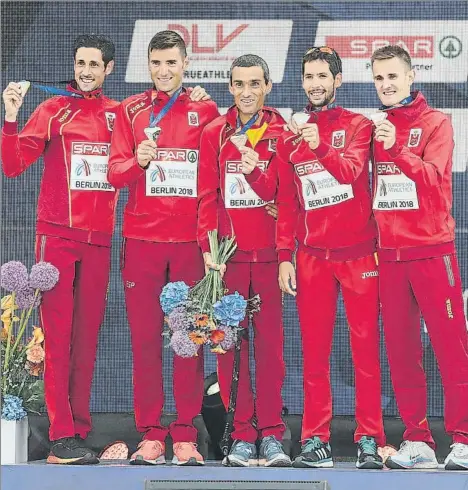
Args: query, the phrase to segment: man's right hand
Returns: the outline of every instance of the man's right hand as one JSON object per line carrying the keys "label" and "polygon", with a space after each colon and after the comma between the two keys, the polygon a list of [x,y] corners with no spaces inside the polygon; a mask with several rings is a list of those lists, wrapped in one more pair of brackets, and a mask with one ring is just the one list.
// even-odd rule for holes
{"label": "man's right hand", "polygon": [[296,273],[293,264],[290,262],[282,262],[279,266],[279,275],[278,280],[280,289],[284,292],[289,294],[293,296],[297,296],[296,289]]}
{"label": "man's right hand", "polygon": [[212,257],[210,252],[204,252],[203,255],[205,267],[205,275],[206,273],[207,275],[210,270],[217,270],[220,272],[221,278],[223,277],[226,271],[226,266],[225,264],[221,264],[221,265],[213,263]]}
{"label": "man's right hand", "polygon": [[147,139],[149,140],[143,140],[139,145],[137,149],[137,157],[138,163],[142,168],[146,168],[150,161],[155,160],[157,155],[156,152],[157,146],[154,141]]}
{"label": "man's right hand", "polygon": [[10,82],[6,88],[3,92],[3,98],[5,109],[5,121],[10,122],[16,122],[18,113],[24,99],[20,83]]}

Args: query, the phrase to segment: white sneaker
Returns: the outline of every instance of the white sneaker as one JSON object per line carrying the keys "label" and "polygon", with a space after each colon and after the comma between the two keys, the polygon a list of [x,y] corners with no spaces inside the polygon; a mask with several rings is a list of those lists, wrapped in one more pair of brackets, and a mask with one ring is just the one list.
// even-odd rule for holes
{"label": "white sneaker", "polygon": [[446,470],[468,470],[468,445],[461,443],[455,443],[451,445],[452,450],[446,458],[444,462]]}
{"label": "white sneaker", "polygon": [[386,466],[392,469],[434,469],[438,467],[438,463],[433,449],[429,445],[424,442],[416,441],[403,441],[397,453],[389,457],[386,461]]}

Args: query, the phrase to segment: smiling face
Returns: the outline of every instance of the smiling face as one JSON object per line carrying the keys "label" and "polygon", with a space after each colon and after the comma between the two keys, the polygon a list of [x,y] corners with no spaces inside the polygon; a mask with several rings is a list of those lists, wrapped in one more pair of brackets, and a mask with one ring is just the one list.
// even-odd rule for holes
{"label": "smiling face", "polygon": [[157,90],[165,92],[171,96],[182,84],[184,72],[188,65],[188,58],[183,56],[178,46],[160,50],[156,49],[151,50],[148,61],[151,78]]}
{"label": "smiling face", "polygon": [[315,107],[322,107],[327,105],[335,99],[335,92],[337,88],[341,86],[342,81],[341,77],[341,73],[338,73],[335,78],[330,70],[330,65],[324,60],[317,59],[304,64],[303,83],[303,88],[311,105]]}
{"label": "smiling face", "polygon": [[104,81],[105,77],[111,73],[114,65],[114,61],[111,61],[105,66],[100,49],[94,48],[81,47],[76,51],[74,69],[75,80],[79,89],[84,92],[90,92],[102,86]]}
{"label": "smiling face", "polygon": [[245,122],[262,108],[267,94],[271,91],[272,85],[271,81],[265,83],[265,75],[261,66],[241,67],[237,66],[232,69],[231,78],[231,82],[229,86],[229,92],[233,95],[235,104],[238,109],[240,118]]}
{"label": "smiling face", "polygon": [[404,61],[397,57],[394,57],[389,59],[375,60],[372,67],[374,83],[378,96],[383,105],[390,106],[397,104],[410,95],[411,90],[411,86],[414,80],[414,73]]}

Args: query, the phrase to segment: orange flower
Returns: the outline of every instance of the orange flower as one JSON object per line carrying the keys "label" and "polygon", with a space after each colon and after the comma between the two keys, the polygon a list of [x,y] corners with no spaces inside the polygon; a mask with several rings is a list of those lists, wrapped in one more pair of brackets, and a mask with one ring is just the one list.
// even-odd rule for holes
{"label": "orange flower", "polygon": [[189,337],[195,344],[200,345],[204,344],[206,341],[206,337],[203,333],[199,332],[190,332],[189,335]]}
{"label": "orange flower", "polygon": [[10,326],[5,326],[1,329],[0,334],[0,340],[3,341],[7,339]]}
{"label": "orange flower", "polygon": [[200,315],[195,315],[195,323],[197,327],[204,327],[208,325],[209,319],[208,315],[204,314],[198,314]]}
{"label": "orange flower", "polygon": [[31,348],[34,345],[41,345],[44,340],[44,335],[41,327],[33,327],[33,336],[27,346],[27,349]]}
{"label": "orange flower", "polygon": [[224,340],[225,336],[225,332],[221,330],[215,330],[211,332],[210,338],[213,343],[218,344]]}
{"label": "orange flower", "polygon": [[45,353],[43,348],[39,345],[32,345],[26,352],[27,356],[26,356],[28,361],[35,364],[40,363],[44,361]]}
{"label": "orange flower", "polygon": [[25,368],[30,375],[35,376],[39,376],[44,370],[44,364],[43,362],[37,363],[32,363],[28,361],[26,361]]}

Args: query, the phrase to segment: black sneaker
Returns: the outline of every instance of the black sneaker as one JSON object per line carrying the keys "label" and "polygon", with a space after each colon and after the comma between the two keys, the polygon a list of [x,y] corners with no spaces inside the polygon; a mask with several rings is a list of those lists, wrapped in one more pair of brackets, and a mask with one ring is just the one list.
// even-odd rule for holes
{"label": "black sneaker", "polygon": [[52,464],[64,464],[79,465],[98,464],[99,460],[94,452],[86,447],[74,437],[66,437],[51,442],[51,446],[50,453],[47,459],[47,463]]}
{"label": "black sneaker", "polygon": [[383,460],[379,454],[376,442],[374,438],[367,436],[362,436],[357,445],[358,447],[358,455],[356,463],[356,467],[360,469],[382,469],[384,465],[383,464]]}
{"label": "black sneaker", "polygon": [[306,468],[310,467],[315,468],[330,468],[334,465],[332,457],[330,444],[322,442],[319,437],[316,436],[305,440],[301,448],[300,456],[296,457],[293,463],[293,467],[300,468]]}

